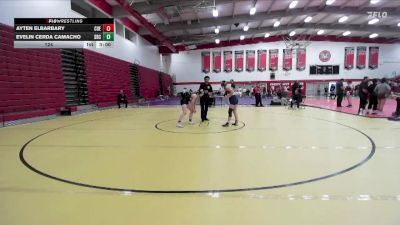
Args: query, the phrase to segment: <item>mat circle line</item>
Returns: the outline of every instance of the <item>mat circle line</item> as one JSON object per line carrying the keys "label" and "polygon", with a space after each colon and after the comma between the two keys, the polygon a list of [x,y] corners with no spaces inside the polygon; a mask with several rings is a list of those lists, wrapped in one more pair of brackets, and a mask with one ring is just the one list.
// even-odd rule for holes
{"label": "mat circle line", "polygon": [[24,144],[20,150],[19,155],[20,160],[27,168],[36,173],[47,178],[61,182],[83,187],[97,189],[102,190],[122,192],[164,194],[179,194],[212,193],[235,192],[253,191],[275,189],[296,186],[310,183],[327,179],[341,175],[360,167],[367,162],[374,156],[376,149],[376,145],[372,138],[363,132],[353,127],[340,123],[318,118],[298,116],[299,117],[318,120],[327,122],[332,123],[343,126],[353,130],[361,134],[368,139],[371,144],[371,148],[368,156],[361,161],[349,167],[344,169],[327,175],[309,179],[293,182],[282,184],[275,185],[254,187],[242,188],[220,189],[187,190],[151,190],[141,189],[123,188],[119,188],[104,186],[95,185],[78,182],[58,177],[39,170],[33,166],[25,159],[24,155],[26,148],[30,143],[39,138],[54,131],[80,124],[96,121],[109,118],[103,118],[90,120],[76,123],[56,128],[43,133],[38,135],[30,140]]}

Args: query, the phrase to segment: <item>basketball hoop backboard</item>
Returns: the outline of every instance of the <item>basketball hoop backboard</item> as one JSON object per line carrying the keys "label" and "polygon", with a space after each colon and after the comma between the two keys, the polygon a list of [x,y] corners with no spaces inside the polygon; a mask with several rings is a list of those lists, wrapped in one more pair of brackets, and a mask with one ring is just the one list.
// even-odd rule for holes
{"label": "basketball hoop backboard", "polygon": [[297,49],[304,49],[311,44],[311,40],[310,42],[311,37],[310,35],[306,35],[304,36],[297,36],[293,37],[287,36],[283,36],[283,40],[287,49],[291,49],[292,50],[292,54],[295,55],[297,53]]}

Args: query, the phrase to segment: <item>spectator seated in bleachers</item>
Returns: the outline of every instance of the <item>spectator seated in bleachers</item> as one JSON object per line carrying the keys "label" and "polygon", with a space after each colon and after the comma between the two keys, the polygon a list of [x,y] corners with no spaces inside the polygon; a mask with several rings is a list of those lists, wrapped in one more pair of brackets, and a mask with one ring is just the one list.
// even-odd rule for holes
{"label": "spectator seated in bleachers", "polygon": [[117,101],[118,107],[121,108],[121,103],[124,103],[125,104],[125,108],[127,108],[128,102],[127,98],[123,90],[120,90],[120,93],[118,94]]}

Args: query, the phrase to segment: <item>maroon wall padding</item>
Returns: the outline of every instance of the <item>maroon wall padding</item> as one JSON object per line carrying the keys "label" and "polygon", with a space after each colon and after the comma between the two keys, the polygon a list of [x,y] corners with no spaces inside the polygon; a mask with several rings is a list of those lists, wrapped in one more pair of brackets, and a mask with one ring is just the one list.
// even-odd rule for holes
{"label": "maroon wall padding", "polygon": [[[14,35],[13,28],[4,24],[0,24],[0,113],[10,114],[11,113],[31,112],[36,110],[40,110],[44,112],[55,112],[59,111],[60,107],[65,106],[66,102],[64,91],[64,83],[61,65],[61,54],[59,49],[14,49],[13,45]],[[19,118],[37,117],[36,113],[31,115],[28,113],[25,115],[20,114]]]}
{"label": "maroon wall padding", "polygon": [[132,102],[132,94],[130,77],[129,68],[129,64],[128,62],[111,57],[85,49],[84,50],[85,64],[85,68],[87,80],[89,97],[89,104],[95,104],[108,103],[113,102],[115,106],[117,103],[117,97],[121,89],[124,90],[129,102]]}
{"label": "maroon wall padding", "polygon": [[159,72],[139,65],[140,90],[140,96],[145,98],[146,99],[151,99],[156,98],[159,94],[160,87],[159,76]]}

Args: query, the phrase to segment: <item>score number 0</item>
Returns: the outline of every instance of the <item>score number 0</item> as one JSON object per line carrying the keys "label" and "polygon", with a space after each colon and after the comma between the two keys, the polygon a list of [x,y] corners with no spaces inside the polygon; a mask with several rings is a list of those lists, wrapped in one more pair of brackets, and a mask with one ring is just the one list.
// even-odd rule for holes
{"label": "score number 0", "polygon": [[103,24],[103,41],[113,41],[114,39],[114,24]]}
{"label": "score number 0", "polygon": [[103,32],[114,32],[114,24],[103,24]]}

